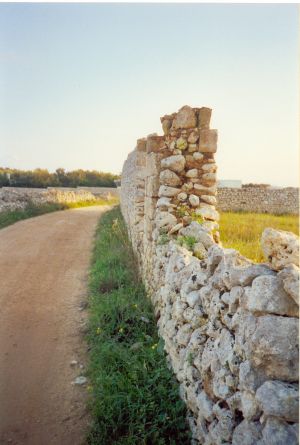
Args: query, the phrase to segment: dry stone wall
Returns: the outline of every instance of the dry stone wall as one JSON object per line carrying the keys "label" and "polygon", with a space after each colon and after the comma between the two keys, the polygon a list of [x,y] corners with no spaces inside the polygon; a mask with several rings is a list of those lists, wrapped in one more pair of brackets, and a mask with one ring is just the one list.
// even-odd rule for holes
{"label": "dry stone wall", "polygon": [[298,336],[299,240],[294,234],[266,229],[262,241],[267,264],[255,264],[232,249],[223,249],[219,242],[216,202],[216,167],[214,156],[217,146],[217,131],[209,129],[211,110],[207,108],[192,108],[185,106],[176,113],[161,118],[164,136],[151,135],[137,141],[136,149],[129,155],[122,172],[121,191],[121,207],[145,283],[154,306],[160,335],[164,340],[168,359],[180,384],[180,393],[188,408],[188,418],[194,444],[215,445],[224,444],[245,445],[298,444]]}
{"label": "dry stone wall", "polygon": [[0,190],[0,212],[9,210],[24,209],[28,204],[32,203],[38,205],[45,203],[70,203],[86,201],[94,201],[100,197],[106,199],[119,195],[117,189],[109,188],[90,188],[92,189],[84,188],[50,188],[46,189],[38,188],[2,187]]}
{"label": "dry stone wall", "polygon": [[284,214],[299,214],[299,189],[297,188],[290,187],[279,189],[252,187],[245,188],[218,188],[217,206],[218,210],[225,211],[243,211],[261,213]]}

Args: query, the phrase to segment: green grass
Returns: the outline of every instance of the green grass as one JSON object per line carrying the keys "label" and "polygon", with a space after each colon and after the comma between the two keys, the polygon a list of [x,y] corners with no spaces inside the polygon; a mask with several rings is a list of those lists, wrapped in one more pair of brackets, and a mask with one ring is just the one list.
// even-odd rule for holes
{"label": "green grass", "polygon": [[89,319],[89,331],[88,338],[90,354],[90,362],[87,374],[90,382],[89,390],[91,394],[90,405],[94,423],[88,438],[88,445],[150,445],[179,444],[184,445],[190,443],[190,437],[185,420],[186,408],[179,396],[178,384],[167,366],[163,346],[163,341],[158,337],[157,328],[152,306],[139,277],[134,257],[119,208],[108,212],[101,218],[97,231],[90,278]]}
{"label": "green grass", "polygon": [[292,232],[299,235],[299,220],[297,215],[275,215],[269,214],[224,212],[221,213],[220,226],[220,231],[221,241],[224,247],[236,249],[243,255],[256,262],[263,262],[265,261],[262,250],[260,245],[260,241],[263,230],[268,227]]}
{"label": "green grass", "polygon": [[15,223],[21,220],[26,219],[48,213],[56,211],[89,206],[96,205],[108,205],[117,203],[119,201],[116,199],[106,200],[102,199],[98,199],[95,201],[85,201],[74,203],[47,203],[36,205],[30,202],[24,209],[20,209],[0,212],[0,229]]}

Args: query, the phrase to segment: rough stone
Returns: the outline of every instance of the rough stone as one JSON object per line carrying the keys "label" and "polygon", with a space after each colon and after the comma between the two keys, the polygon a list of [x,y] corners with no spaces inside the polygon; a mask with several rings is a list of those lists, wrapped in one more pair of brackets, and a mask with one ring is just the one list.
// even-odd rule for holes
{"label": "rough stone", "polygon": [[222,261],[219,263],[218,268],[214,276],[213,281],[218,288],[230,290],[233,286],[247,286],[251,284],[254,278],[258,277],[260,275],[271,275],[275,273],[267,266],[260,264],[255,264],[250,261],[233,249],[223,249],[223,254]]}
{"label": "rough stone", "polygon": [[196,116],[194,111],[191,107],[187,106],[183,106],[178,112],[175,117],[173,121],[172,129],[180,129],[191,128],[196,127],[197,123],[197,121]]}
{"label": "rough stone", "polygon": [[179,223],[177,224],[173,227],[171,229],[169,232],[169,234],[173,234],[177,232],[183,227],[183,223]]}
{"label": "rough stone", "polygon": [[283,286],[285,290],[288,294],[295,302],[299,307],[299,268],[292,264],[283,269],[278,275],[278,276],[283,282]]}
{"label": "rough stone", "polygon": [[161,185],[158,192],[158,196],[161,197],[172,197],[178,195],[179,192],[180,194],[180,189],[163,185]]}
{"label": "rough stone", "polygon": [[241,410],[245,419],[248,420],[257,420],[259,416],[260,412],[259,405],[253,393],[248,391],[242,391],[241,396]]}
{"label": "rough stone", "polygon": [[264,276],[260,276],[254,279],[251,287],[245,289],[244,297],[242,300],[242,305],[248,310],[258,315],[263,314],[270,313],[279,315],[298,316],[298,305],[288,296],[283,287],[282,282],[279,277],[275,276],[266,275]]}
{"label": "rough stone", "polygon": [[202,178],[201,179],[206,182],[210,182],[215,183],[216,179],[216,174],[211,172],[206,173],[202,174]]}
{"label": "rough stone", "polygon": [[184,236],[189,236],[195,238],[197,242],[201,242],[206,249],[208,249],[215,244],[213,239],[211,235],[204,229],[203,229],[202,225],[195,221],[192,221],[190,225],[180,230],[180,234]]}
{"label": "rough stone", "polygon": [[177,219],[175,216],[168,212],[164,212],[162,211],[156,214],[156,224],[158,228],[166,227],[170,229],[172,227],[177,223]]}
{"label": "rough stone", "polygon": [[197,178],[198,176],[198,170],[196,169],[190,169],[192,170],[188,170],[186,173],[186,177],[191,178]]}
{"label": "rough stone", "polygon": [[271,417],[266,420],[266,424],[262,431],[263,439],[265,445],[298,445],[298,438],[299,440],[298,433],[298,425],[294,426],[295,425],[290,425],[284,421]]}
{"label": "rough stone", "polygon": [[206,163],[208,164],[203,164],[202,167],[201,167],[204,172],[211,173],[215,173],[217,169],[217,167],[215,163]]}
{"label": "rough stone", "polygon": [[197,208],[196,214],[201,216],[205,219],[207,220],[218,221],[219,219],[219,214],[214,208],[205,206],[198,209]]}
{"label": "rough stone", "polygon": [[198,191],[200,194],[200,196],[204,194],[205,195],[215,195],[217,191],[217,189],[216,185],[209,187],[204,186],[199,184],[194,184],[195,193]]}
{"label": "rough stone", "polygon": [[[261,425],[257,422],[250,422],[244,419],[235,429],[233,433],[232,440],[232,445],[258,445],[262,438],[261,429],[262,431]],[[266,444],[261,444],[262,445],[268,445]]]}
{"label": "rough stone", "polygon": [[203,154],[202,154],[199,152],[195,152],[193,153],[193,157],[196,161],[200,161],[204,158]]}
{"label": "rough stone", "polygon": [[196,207],[198,206],[200,201],[199,202],[199,197],[193,194],[192,194],[190,195],[189,196],[189,201],[192,206],[192,207]]}
{"label": "rough stone", "polygon": [[175,172],[181,172],[184,170],[185,164],[185,159],[183,155],[180,154],[176,155],[170,156],[161,160],[161,167],[164,168],[169,169]]}
{"label": "rough stone", "polygon": [[188,195],[184,192],[180,192],[182,193],[179,193],[177,197],[179,201],[182,201],[180,202],[186,201]]}
{"label": "rough stone", "polygon": [[162,170],[160,174],[160,183],[169,186],[173,186],[175,187],[182,184],[180,183],[182,182],[180,178],[176,173],[169,169],[165,169],[167,170]]}
{"label": "rough stone", "polygon": [[265,415],[278,417],[290,422],[298,422],[299,418],[299,387],[295,384],[291,384],[274,380],[272,381],[267,381],[256,391],[256,399]]}
{"label": "rough stone", "polygon": [[172,205],[171,203],[171,199],[166,197],[162,197],[160,198],[159,198],[156,204],[156,207],[168,207]]}
{"label": "rough stone", "polygon": [[199,139],[199,135],[198,131],[195,131],[195,130],[191,132],[188,138],[188,142],[191,144],[195,144],[198,140]]}
{"label": "rough stone", "polygon": [[[298,379],[299,367],[298,360],[299,362],[298,350],[299,346],[298,341],[298,318],[276,316],[272,315],[265,315],[257,318],[255,327],[252,333],[251,329],[246,334],[245,352],[248,359],[252,362],[254,366],[262,369],[269,378],[278,379],[293,382]],[[247,322],[245,327],[247,329]]]}
{"label": "rough stone", "polygon": [[280,270],[289,264],[293,264],[299,267],[299,238],[293,233],[280,230],[276,230],[271,228],[266,228],[262,234],[261,243],[264,254],[271,267],[275,270]]}
{"label": "rough stone", "polygon": [[201,260],[202,260],[207,257],[207,252],[204,246],[201,242],[198,242],[194,244],[193,248],[193,252],[196,257]]}

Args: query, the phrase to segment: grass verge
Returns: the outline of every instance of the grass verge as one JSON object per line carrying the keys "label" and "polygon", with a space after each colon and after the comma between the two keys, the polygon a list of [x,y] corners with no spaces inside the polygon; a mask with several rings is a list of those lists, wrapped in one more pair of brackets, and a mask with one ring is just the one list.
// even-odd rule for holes
{"label": "grass verge", "polygon": [[102,216],[96,234],[96,240],[90,277],[90,290],[89,309],[90,319],[88,339],[90,350],[90,362],[88,372],[90,383],[91,400],[90,404],[94,420],[94,424],[88,438],[89,445],[150,445],[179,444],[184,445],[190,443],[190,437],[185,420],[186,408],[179,396],[178,384],[167,366],[162,341],[158,336],[152,305],[146,294],[139,276],[131,247],[119,208],[115,208]]}
{"label": "grass verge", "polygon": [[108,205],[115,204],[119,201],[116,199],[106,200],[102,199],[98,199],[95,201],[85,201],[74,203],[46,203],[38,205],[30,203],[23,209],[12,210],[8,211],[0,212],[0,229],[15,223],[21,220],[26,219],[48,213],[56,211],[89,206],[96,205]]}
{"label": "grass verge", "polygon": [[248,213],[236,212],[238,213],[228,212],[222,212],[220,220],[220,230],[221,240],[224,247],[236,249],[243,255],[256,262],[263,262],[265,261],[262,250],[260,245],[260,241],[263,230],[268,227],[292,232],[299,235],[299,219],[297,215],[276,215],[268,214]]}

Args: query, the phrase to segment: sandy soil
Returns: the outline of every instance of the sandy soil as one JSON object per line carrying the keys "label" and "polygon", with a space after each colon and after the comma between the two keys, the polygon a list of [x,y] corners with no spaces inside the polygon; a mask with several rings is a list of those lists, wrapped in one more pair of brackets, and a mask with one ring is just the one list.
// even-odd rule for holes
{"label": "sandy soil", "polygon": [[[89,207],[44,215],[17,223],[0,231],[0,445],[78,445],[84,443],[85,432],[88,426],[89,418],[86,407],[87,391],[85,387],[72,384],[75,378],[83,374],[85,370],[80,367],[86,363],[86,346],[82,335],[86,325],[86,312],[83,308],[86,300],[87,274],[95,228],[100,215],[107,207]],[[74,359],[79,363],[74,366],[70,364]]]}

